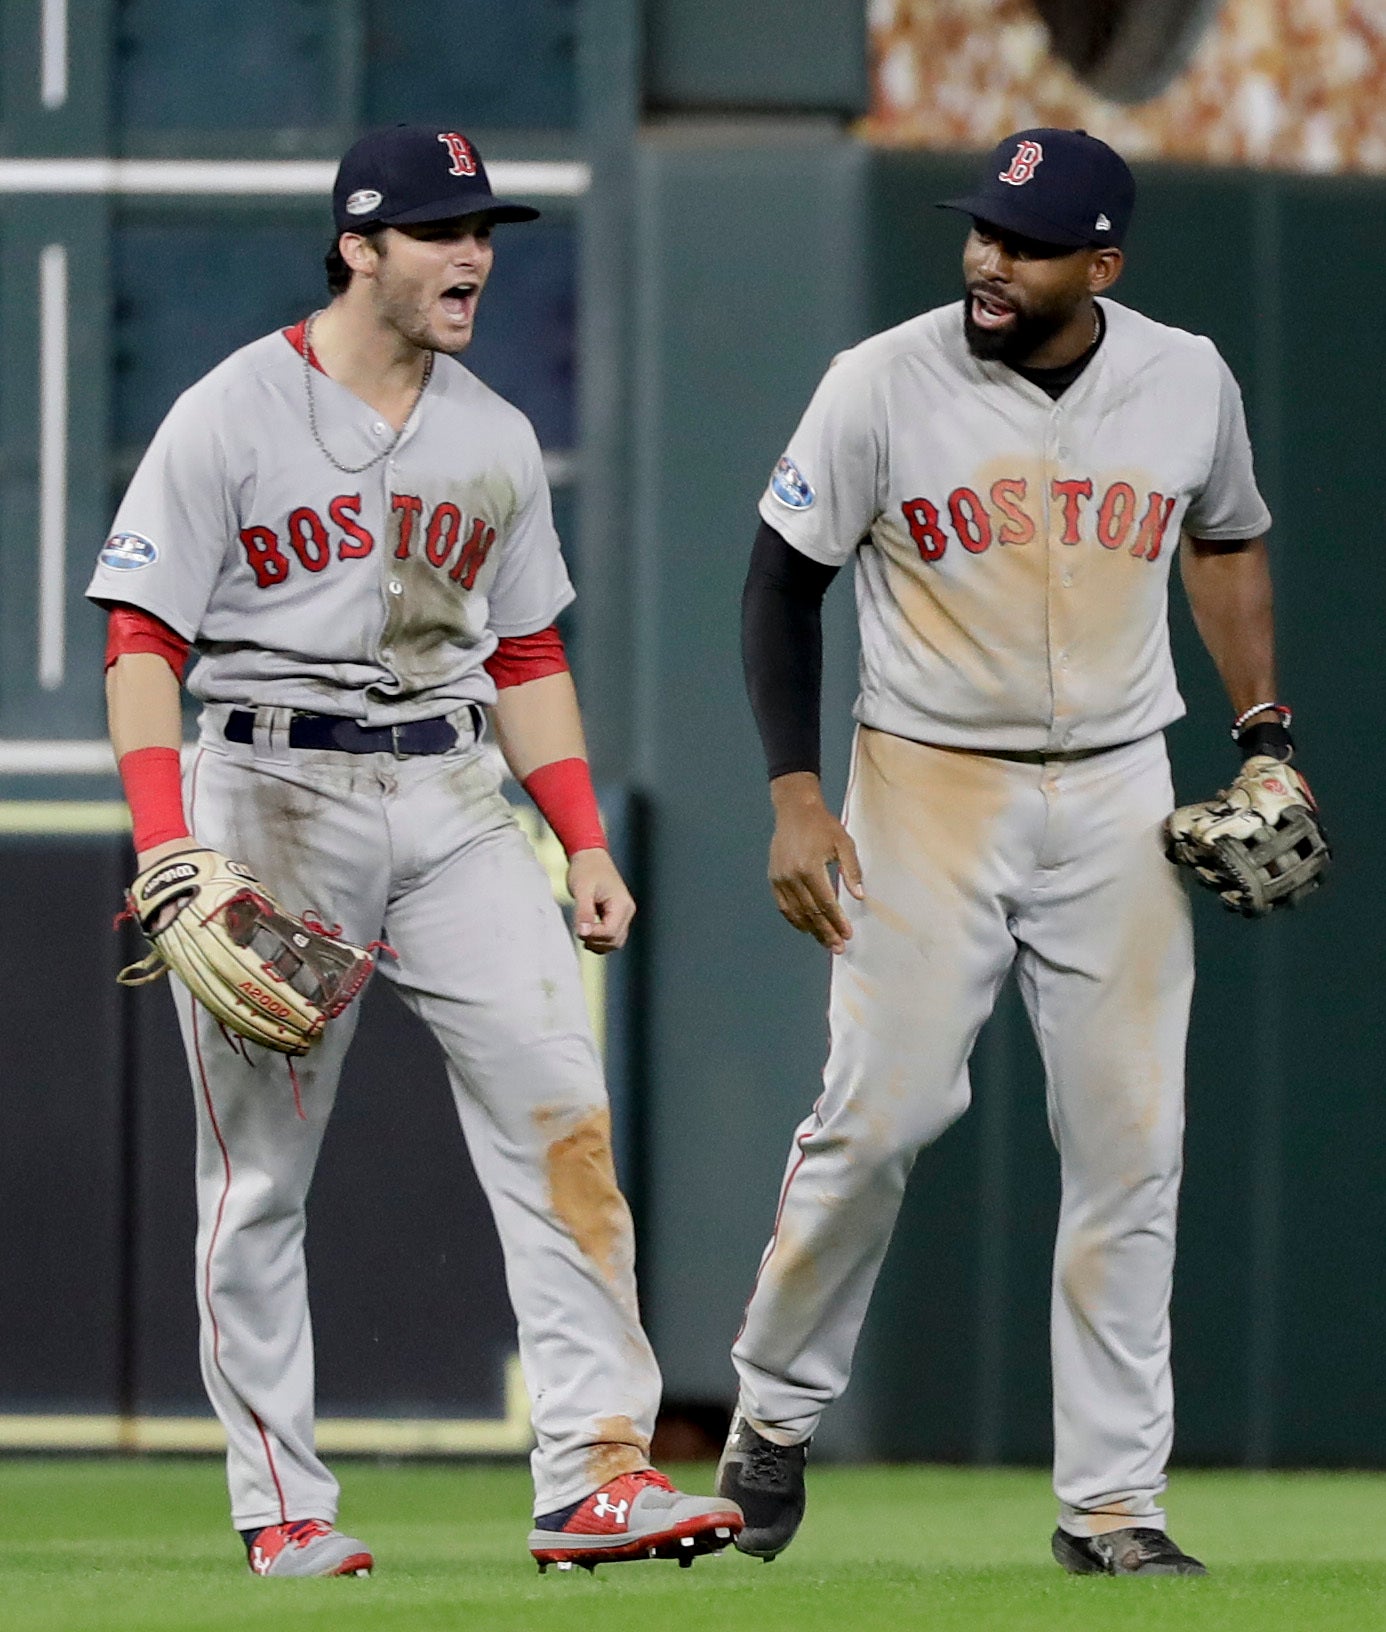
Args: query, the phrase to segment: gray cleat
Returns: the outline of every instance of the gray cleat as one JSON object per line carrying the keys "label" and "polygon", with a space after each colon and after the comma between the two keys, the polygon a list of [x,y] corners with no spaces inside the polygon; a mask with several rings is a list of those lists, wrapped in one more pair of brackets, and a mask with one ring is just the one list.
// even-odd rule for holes
{"label": "gray cleat", "polygon": [[806,1502],[804,1474],[809,1442],[789,1447],[778,1446],[756,1432],[739,1410],[735,1413],[717,1470],[716,1487],[719,1494],[735,1501],[744,1514],[745,1524],[734,1543],[738,1551],[770,1561],[792,1541],[804,1514]]}
{"label": "gray cleat", "polygon": [[373,1569],[373,1555],[359,1540],[342,1534],[323,1520],[308,1519],[266,1527],[255,1534],[248,1547],[248,1563],[252,1572],[260,1576],[295,1577],[367,1576]]}
{"label": "gray cleat", "polygon": [[1207,1574],[1206,1566],[1183,1552],[1163,1530],[1141,1527],[1120,1529],[1090,1537],[1075,1537],[1061,1529],[1055,1529],[1051,1544],[1054,1559],[1068,1572],[1075,1574],[1202,1576]]}
{"label": "gray cleat", "polygon": [[610,1480],[587,1497],[537,1519],[528,1544],[542,1575],[552,1563],[561,1571],[570,1571],[576,1565],[591,1571],[599,1564],[651,1558],[676,1559],[681,1567],[691,1566],[696,1557],[725,1549],[741,1528],[742,1516],[736,1504],[721,1497],[700,1497],[678,1490],[657,1469],[645,1468]]}

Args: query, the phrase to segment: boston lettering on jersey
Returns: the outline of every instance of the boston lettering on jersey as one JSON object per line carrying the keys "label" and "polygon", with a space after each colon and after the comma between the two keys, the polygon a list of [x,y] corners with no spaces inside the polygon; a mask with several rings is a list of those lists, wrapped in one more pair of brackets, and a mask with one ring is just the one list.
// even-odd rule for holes
{"label": "boston lettering on jersey", "polygon": [[[377,539],[359,520],[363,497],[359,493],[337,495],[327,505],[327,522],[312,505],[294,508],[281,529],[257,524],[239,530],[239,538],[259,588],[264,589],[287,580],[296,562],[309,572],[322,572],[332,559],[361,559],[373,554]],[[427,512],[423,499],[411,494],[392,494],[391,511],[398,519],[398,539],[393,558],[404,560],[418,552],[464,590],[471,590],[496,540],[496,528],[483,517],[466,517],[457,505],[444,501]]]}
{"label": "boston lettering on jersey", "polygon": [[[994,544],[1019,546],[1031,543],[1038,534],[1028,479],[1014,476],[993,481],[985,500],[972,487],[957,487],[940,506],[924,496],[905,500],[900,509],[922,559],[933,563],[943,556],[952,535],[970,553],[981,554]],[[1176,498],[1154,491],[1140,495],[1128,481],[1113,481],[1098,498],[1092,478],[1055,478],[1051,483],[1051,500],[1063,525],[1059,543],[1077,546],[1084,538],[1084,523],[1091,515],[1097,543],[1113,553],[1128,547],[1131,555],[1151,561],[1158,559]]]}

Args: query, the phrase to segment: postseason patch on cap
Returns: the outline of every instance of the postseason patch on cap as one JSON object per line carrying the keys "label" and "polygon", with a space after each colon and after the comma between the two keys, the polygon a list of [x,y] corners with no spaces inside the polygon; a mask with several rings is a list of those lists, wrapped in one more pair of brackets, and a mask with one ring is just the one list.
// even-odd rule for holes
{"label": "postseason patch on cap", "polygon": [[358,217],[368,215],[377,209],[383,201],[383,195],[376,189],[359,189],[349,196],[345,205],[346,213]]}
{"label": "postseason patch on cap", "polygon": [[805,510],[811,507],[815,501],[815,492],[793,461],[786,455],[778,461],[771,478],[771,491],[774,497],[791,509]]}
{"label": "postseason patch on cap", "polygon": [[98,558],[101,565],[116,571],[126,572],[138,570],[154,564],[158,559],[159,553],[156,545],[142,535],[131,532],[121,532],[111,536],[102,549]]}

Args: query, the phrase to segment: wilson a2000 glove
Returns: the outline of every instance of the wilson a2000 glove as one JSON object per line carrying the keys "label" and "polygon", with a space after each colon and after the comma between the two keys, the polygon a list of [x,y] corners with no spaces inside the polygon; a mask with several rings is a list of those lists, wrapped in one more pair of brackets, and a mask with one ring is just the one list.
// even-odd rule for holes
{"label": "wilson a2000 glove", "polygon": [[249,1041],[287,1055],[306,1055],[327,1024],[359,994],[376,965],[371,953],[281,909],[248,868],[210,849],[192,849],[165,858],[140,874],[129,889],[128,906],[149,939],[153,950],[144,960],[119,972],[122,984],[144,984],[171,969],[220,1023]]}

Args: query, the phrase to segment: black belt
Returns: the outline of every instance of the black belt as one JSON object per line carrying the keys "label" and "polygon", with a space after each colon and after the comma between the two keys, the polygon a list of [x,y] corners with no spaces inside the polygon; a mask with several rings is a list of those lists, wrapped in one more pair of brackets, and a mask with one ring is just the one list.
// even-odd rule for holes
{"label": "black belt", "polygon": [[1028,764],[1067,763],[1078,762],[1110,752],[1126,743],[1076,749],[1002,750],[982,749],[974,751],[984,756],[998,758],[1012,762]]}
{"label": "black belt", "polygon": [[[437,755],[450,751],[457,744],[458,732],[446,718],[433,718],[404,722],[393,726],[365,727],[355,720],[344,717],[295,711],[288,726],[288,745],[295,749],[326,750],[358,754],[382,752],[398,756]],[[243,744],[253,744],[256,715],[250,710],[232,709],[227,718],[223,733],[227,741]],[[475,734],[479,736],[479,709],[470,704]]]}

